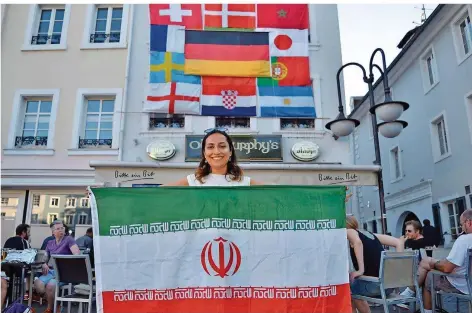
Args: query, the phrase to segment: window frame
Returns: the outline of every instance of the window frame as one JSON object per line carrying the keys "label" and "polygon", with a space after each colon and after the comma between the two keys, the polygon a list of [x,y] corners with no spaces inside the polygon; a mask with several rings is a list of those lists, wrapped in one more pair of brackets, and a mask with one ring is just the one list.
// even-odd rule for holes
{"label": "window frame", "polygon": [[[18,89],[15,93],[13,101],[12,113],[10,121],[10,126],[8,136],[8,140],[4,152],[5,155],[54,155],[55,128],[56,124],[57,109],[59,101],[60,93],[59,89]],[[35,97],[51,97],[52,99],[51,113],[49,123],[47,146],[43,149],[34,148],[36,149],[20,148],[21,149],[15,147],[15,140],[21,123],[23,122],[26,102],[25,99]]]}
{"label": "window frame", "polygon": [[[33,194],[32,199],[32,206],[39,206],[41,203],[41,195]],[[38,204],[35,204],[35,196],[38,196]]]}
{"label": "window frame", "polygon": [[[49,202],[49,207],[54,208],[59,208],[60,206],[60,197],[57,197],[51,196]],[[55,199],[57,199],[57,205],[52,204],[52,201]]]}
{"label": "window frame", "polygon": [[[24,51],[34,51],[57,50],[67,50],[68,29],[70,20],[71,4],[66,4],[62,5],[58,4],[53,4],[49,5],[43,4],[30,4],[30,7],[28,15],[27,25],[25,31],[23,44],[21,50]],[[43,45],[31,44],[31,40],[33,35],[37,33],[39,25],[39,20],[42,9],[56,9],[61,8],[64,7],[64,15],[63,24],[61,32],[61,39],[59,44],[45,44]]]}
{"label": "window frame", "polygon": [[465,20],[466,16],[468,15],[472,24],[472,5],[468,4],[464,4],[465,7],[460,10],[451,21],[450,26],[451,31],[453,39],[454,48],[458,65],[460,65],[467,59],[472,55],[472,38],[470,38],[469,44],[470,44],[469,48],[469,52],[466,54],[463,50],[463,43],[461,34],[460,29],[460,23]]}
{"label": "window frame", "polygon": [[84,217],[85,217],[85,222],[88,222],[88,219],[89,215],[83,212],[81,212],[78,216],[77,223],[75,224],[80,225],[90,225],[86,223],[81,223],[81,218]]}
{"label": "window frame", "polygon": [[[7,197],[1,197],[1,205],[6,206],[8,206],[9,202],[9,198]],[[4,199],[6,199],[6,203],[4,203]]]}
{"label": "window frame", "polygon": [[[403,179],[404,175],[403,171],[403,167],[401,154],[402,150],[400,149],[399,145],[394,145],[389,151],[390,172],[390,183],[394,183],[399,181]],[[396,175],[397,171],[397,166],[394,155],[395,151],[397,153],[398,159],[398,168],[399,176]]]}
{"label": "window frame", "polygon": [[[432,119],[431,118],[430,125],[431,141],[433,156],[434,163],[437,163],[447,158],[452,155],[452,151],[450,137],[450,131],[448,127],[446,112],[444,111],[438,115]],[[445,139],[447,142],[447,146],[448,150],[445,154],[441,154],[439,140],[439,134],[437,130],[437,124],[442,120],[444,124],[445,135]]]}
{"label": "window frame", "polygon": [[[436,60],[437,59],[437,55],[432,44],[422,54],[419,59],[420,68],[421,72],[422,79],[424,92],[425,96],[428,93],[438,85],[440,81],[438,68]],[[428,57],[432,55],[431,64],[431,72],[433,76],[434,80],[434,84],[431,84],[430,79],[430,73],[428,65]]]}
{"label": "window frame", "polygon": [[[77,199],[75,198],[69,197],[67,198],[66,199],[66,208],[76,208],[77,206]],[[73,203],[71,206],[70,202],[72,199]]]}
{"label": "window frame", "polygon": [[60,219],[59,218],[59,213],[58,213],[51,212],[47,214],[47,225],[51,224],[51,223],[55,221],[53,220],[51,220],[52,215],[53,216],[56,216],[56,220]]}
{"label": "window frame", "polygon": [[[114,5],[110,4],[88,4],[86,14],[85,25],[82,38],[81,49],[120,49],[127,48],[128,42],[128,25],[132,23],[133,11],[134,6],[131,4]],[[90,36],[95,29],[96,13],[98,8],[103,8],[106,7],[123,7],[122,15],[122,19],[120,33],[120,41],[111,43],[107,42],[103,43],[90,43]]]}
{"label": "window frame", "polygon": [[[80,207],[83,207],[90,208],[90,199],[85,197],[84,198],[80,198]],[[83,205],[83,201],[85,200],[87,201],[87,205],[85,206]]]}
{"label": "window frame", "polygon": [[[123,101],[123,89],[121,88],[96,89],[92,88],[81,88],[77,90],[75,111],[74,118],[72,136],[70,143],[70,147],[68,150],[68,155],[118,155],[119,144],[120,144],[119,136],[121,124],[124,118],[124,112],[121,112]],[[88,97],[98,98],[99,97],[114,97],[115,100],[113,114],[112,145],[111,149],[93,148],[83,148],[79,149],[79,138],[85,128],[86,106]]]}

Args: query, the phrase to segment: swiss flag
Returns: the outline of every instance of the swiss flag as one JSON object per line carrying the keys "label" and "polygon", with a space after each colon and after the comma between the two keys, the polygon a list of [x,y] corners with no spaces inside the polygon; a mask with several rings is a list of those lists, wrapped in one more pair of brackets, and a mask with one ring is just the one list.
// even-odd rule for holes
{"label": "swiss flag", "polygon": [[309,21],[308,4],[257,4],[257,27],[262,28],[273,28],[296,29],[309,29]]}
{"label": "swiss flag", "polygon": [[156,25],[180,25],[185,26],[186,29],[194,29],[198,30],[202,29],[202,12],[200,4],[149,4],[150,14],[150,20],[151,24]]}

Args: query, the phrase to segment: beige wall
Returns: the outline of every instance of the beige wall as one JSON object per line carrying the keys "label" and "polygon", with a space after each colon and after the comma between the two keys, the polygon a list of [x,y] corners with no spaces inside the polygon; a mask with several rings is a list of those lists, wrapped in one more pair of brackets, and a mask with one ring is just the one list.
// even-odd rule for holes
{"label": "beige wall", "polygon": [[67,51],[21,51],[28,19],[29,5],[15,4],[9,6],[3,22],[2,35],[2,46],[1,121],[1,132],[2,148],[5,148],[9,132],[14,94],[17,89],[60,89],[55,131],[55,154],[51,156],[2,156],[2,169],[13,169],[19,168],[42,169],[89,169],[89,159],[104,160],[116,159],[116,156],[68,156],[67,151],[71,141],[77,89],[82,88],[124,88],[127,49],[108,49],[80,50],[86,15],[86,5],[72,5],[67,40]]}

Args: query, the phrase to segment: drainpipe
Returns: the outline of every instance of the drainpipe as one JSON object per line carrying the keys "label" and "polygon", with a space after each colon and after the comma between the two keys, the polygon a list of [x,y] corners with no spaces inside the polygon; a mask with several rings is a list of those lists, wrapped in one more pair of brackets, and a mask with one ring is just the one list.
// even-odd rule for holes
{"label": "drainpipe", "polygon": [[125,75],[125,81],[123,93],[123,98],[121,112],[121,119],[119,137],[119,147],[118,160],[119,162],[123,160],[124,129],[126,117],[125,117],[127,105],[128,95],[129,73],[129,68],[133,36],[134,14],[134,5],[130,3],[130,13],[128,35],[128,47],[126,64]]}

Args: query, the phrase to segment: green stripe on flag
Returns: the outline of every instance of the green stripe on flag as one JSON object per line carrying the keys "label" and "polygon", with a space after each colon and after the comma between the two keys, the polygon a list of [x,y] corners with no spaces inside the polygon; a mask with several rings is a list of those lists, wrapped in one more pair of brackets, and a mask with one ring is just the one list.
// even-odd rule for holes
{"label": "green stripe on flag", "polygon": [[[99,221],[100,235],[105,236],[113,235],[112,229],[117,229],[121,227],[134,227],[134,233],[116,231],[115,235],[124,235],[153,232],[149,229],[154,226],[155,232],[174,231],[208,228],[222,228],[264,230],[284,230],[293,229],[297,230],[341,228],[345,228],[345,187],[307,186],[252,186],[250,187],[171,187],[147,188],[101,188],[93,189],[97,205]],[[165,229],[161,228],[157,231],[159,223],[174,223],[178,226]],[[205,218],[211,220],[210,227],[203,227]],[[243,224],[248,221],[252,225],[249,229]],[[240,227],[234,227],[233,223],[239,223]],[[287,221],[297,221],[291,224]],[[314,229],[312,225],[317,225]]]}

